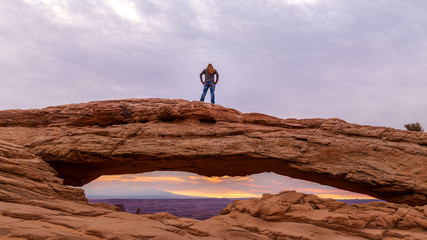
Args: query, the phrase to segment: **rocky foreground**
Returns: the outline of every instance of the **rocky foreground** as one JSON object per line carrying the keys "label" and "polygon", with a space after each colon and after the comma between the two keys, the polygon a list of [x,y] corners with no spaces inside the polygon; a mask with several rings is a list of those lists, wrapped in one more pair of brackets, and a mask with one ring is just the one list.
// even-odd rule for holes
{"label": "rocky foreground", "polygon": [[[258,114],[245,114],[219,106],[182,100],[138,99],[67,105],[36,110],[16,110],[0,111],[0,198],[0,239],[329,239],[427,239],[426,170],[427,138],[425,133],[413,133],[387,128],[378,128],[349,124],[337,119],[285,120]],[[265,171],[270,171],[382,197],[397,203],[373,203],[350,205],[332,200],[290,191],[277,194],[265,194],[261,199],[239,200],[225,208],[220,215],[203,221],[178,217],[165,213],[142,215],[118,212],[116,207],[105,204],[89,204],[82,190],[64,185],[62,176],[68,184],[79,185],[86,183],[103,174],[133,173],[155,170],[184,170],[206,175],[241,175]]]}

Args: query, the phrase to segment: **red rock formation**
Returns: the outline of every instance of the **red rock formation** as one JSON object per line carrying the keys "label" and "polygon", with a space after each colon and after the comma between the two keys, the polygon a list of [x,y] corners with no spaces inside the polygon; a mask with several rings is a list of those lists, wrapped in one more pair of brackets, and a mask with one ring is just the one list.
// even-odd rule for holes
{"label": "red rock formation", "polygon": [[217,105],[181,100],[149,99],[131,99],[127,100],[105,101],[49,107],[44,109],[0,111],[0,139],[24,146],[50,164],[55,169],[68,185],[81,186],[104,174],[119,174],[148,172],[158,170],[185,171],[207,176],[238,176],[264,172],[271,172],[320,183],[343,189],[366,194],[392,202],[414,205],[423,205],[427,203],[427,134],[382,127],[373,127],[350,124],[338,119],[281,119],[261,114],[245,114]]}
{"label": "red rock formation", "polygon": [[[273,169],[286,174],[302,173],[303,178],[309,178],[307,173],[340,181],[343,186],[352,186],[361,182],[363,191],[382,189],[387,195],[411,192],[404,199],[415,199],[413,194],[423,195],[425,185],[424,165],[412,166],[424,159],[424,134],[416,134],[385,128],[382,135],[378,137],[374,132],[382,132],[375,128],[348,124],[338,120],[284,120],[256,114],[245,115],[233,110],[207,104],[169,100],[125,100],[56,107],[40,110],[17,110],[0,112],[0,138],[11,142],[0,141],[0,239],[227,239],[329,239],[370,239],[374,240],[409,239],[418,240],[427,239],[427,205],[412,207],[405,204],[375,203],[349,205],[332,200],[290,191],[277,194],[265,194],[262,198],[235,202],[224,209],[221,215],[202,221],[178,217],[165,213],[143,215],[118,212],[118,208],[107,204],[88,204],[81,189],[64,186],[61,179],[55,176],[56,172],[40,156],[52,162],[68,181],[76,181],[81,170],[89,180],[93,175],[115,172],[132,171],[129,164],[138,164],[135,171],[170,167],[175,170],[188,169],[197,172],[222,175],[219,171],[229,171],[236,174]],[[147,119],[142,122],[136,120],[142,103],[162,108],[167,105],[172,109],[183,109],[183,117],[173,118],[146,113]],[[127,103],[127,118],[111,120],[117,109]],[[94,115],[85,116],[82,109],[93,109]],[[61,166],[66,163],[76,172],[65,171]],[[341,158],[348,158],[350,163],[336,163]],[[202,166],[204,156],[208,157],[203,169],[191,166]],[[363,144],[370,143],[362,152],[358,151]],[[208,160],[216,160],[221,166],[217,167]],[[98,121],[106,124],[101,127],[94,125]],[[342,176],[338,173],[349,171],[353,167],[352,171]],[[80,169],[75,166],[93,167],[89,169]],[[234,164],[245,164],[245,170]],[[406,155],[405,161],[396,161]],[[114,164],[121,167],[117,170],[113,169]],[[226,164],[226,159],[235,161]],[[115,126],[119,122],[130,122]],[[154,166],[143,166],[149,162]],[[136,160],[128,163],[133,156]],[[75,126],[84,123],[88,126]]]}
{"label": "red rock formation", "polygon": [[67,187],[62,184],[63,180],[55,177],[56,172],[44,161],[32,154],[22,147],[2,141],[0,141],[0,201],[24,204],[28,204],[30,200],[41,200],[52,199],[61,200],[80,201],[87,202],[83,190],[76,188]]}
{"label": "red rock formation", "polygon": [[178,217],[165,213],[146,215],[118,212],[118,208],[107,204],[88,204],[80,189],[63,186],[60,179],[54,177],[54,170],[39,158],[16,145],[0,141],[0,239],[80,239],[84,240],[97,239],[223,239],[227,240],[242,239],[305,239],[309,240],[328,239],[371,239],[375,240],[400,239],[410,239],[417,240],[426,239],[427,233],[427,206],[419,207],[411,207],[405,204],[377,203],[349,205],[329,199],[322,199],[315,196],[292,192],[283,192],[279,194],[266,194],[260,199],[236,201],[223,210],[221,215],[202,221]]}

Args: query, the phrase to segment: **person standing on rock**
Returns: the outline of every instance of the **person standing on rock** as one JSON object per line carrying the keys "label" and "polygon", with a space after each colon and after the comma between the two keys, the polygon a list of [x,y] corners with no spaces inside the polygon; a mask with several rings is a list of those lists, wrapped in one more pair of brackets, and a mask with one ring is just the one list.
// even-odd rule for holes
{"label": "person standing on rock", "polygon": [[[200,80],[201,82],[204,86],[200,101],[204,101],[208,88],[210,91],[211,99],[211,103],[214,104],[215,104],[215,97],[214,93],[215,89],[215,85],[218,83],[219,75],[217,71],[213,68],[212,64],[208,64],[207,68],[203,70],[200,74]],[[205,80],[203,81],[202,75],[205,75]],[[216,80],[214,80],[214,75],[216,75]]]}

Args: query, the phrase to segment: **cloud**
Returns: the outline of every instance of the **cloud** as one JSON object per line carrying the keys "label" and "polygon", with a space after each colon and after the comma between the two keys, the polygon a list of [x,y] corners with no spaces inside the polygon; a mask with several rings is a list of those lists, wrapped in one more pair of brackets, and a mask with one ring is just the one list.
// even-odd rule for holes
{"label": "cloud", "polygon": [[135,4],[134,2],[130,2],[115,0],[111,0],[107,2],[117,14],[122,18],[128,20],[132,22],[139,22],[141,21],[141,17],[139,13],[135,8]]}
{"label": "cloud", "polygon": [[190,0],[177,2],[172,0],[156,1],[110,0],[106,1],[22,0],[3,0],[0,9],[0,25],[2,32],[0,39],[0,70],[2,74],[2,88],[0,92],[0,109],[37,107],[94,100],[142,97],[180,98],[197,100],[202,92],[197,74],[211,61],[221,74],[216,96],[218,103],[245,112],[260,112],[281,117],[307,118],[314,117],[336,117],[356,123],[402,128],[404,123],[418,121],[426,125],[424,93],[427,89],[426,76],[427,53],[426,30],[427,17],[423,11],[427,5],[424,1],[395,1],[391,2],[327,0],[267,0],[246,2],[238,1],[208,1]]}
{"label": "cloud", "polygon": [[194,184],[207,183],[216,184],[220,183],[249,182],[254,182],[254,180],[249,177],[232,177],[228,176],[216,177],[209,177],[201,176],[194,174],[189,174],[185,173],[177,174],[173,172],[166,172],[156,171],[156,172],[140,174],[124,175],[104,175],[98,178],[96,182],[110,182],[114,181],[119,182],[153,182],[158,183],[163,182],[167,183],[171,182],[176,183],[189,183]]}
{"label": "cloud", "polygon": [[195,181],[190,181],[178,176],[163,175],[159,176],[154,176],[132,175],[103,175],[96,180],[99,182],[110,182],[112,181],[124,183],[122,182],[146,183],[144,182],[155,183],[187,183],[196,184],[200,182]]}
{"label": "cloud", "polygon": [[253,182],[254,180],[249,177],[232,177],[228,176],[216,177],[212,177],[194,176],[189,176],[190,179],[193,180],[206,182],[213,183],[235,182]]}

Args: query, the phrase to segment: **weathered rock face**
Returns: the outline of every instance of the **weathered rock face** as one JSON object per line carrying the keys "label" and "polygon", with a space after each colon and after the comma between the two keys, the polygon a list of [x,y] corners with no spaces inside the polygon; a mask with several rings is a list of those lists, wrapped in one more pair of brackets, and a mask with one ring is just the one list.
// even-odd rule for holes
{"label": "weathered rock face", "polygon": [[55,177],[55,172],[46,162],[25,150],[24,148],[7,142],[0,141],[0,201],[24,204],[30,204],[29,199],[34,200],[41,200],[52,199],[61,200],[80,201],[87,202],[83,190],[76,188],[67,187],[62,184],[63,180]]}
{"label": "weathered rock face", "polygon": [[419,207],[412,207],[403,204],[377,203],[349,205],[329,199],[322,199],[315,196],[292,192],[283,192],[277,195],[267,194],[261,198],[234,202],[222,211],[222,215],[203,221],[176,217],[166,213],[161,213],[150,215],[140,215],[118,212],[118,208],[105,204],[88,204],[84,196],[82,190],[63,186],[60,179],[54,176],[54,170],[39,158],[16,145],[0,141],[0,239],[169,239],[321,239],[426,239],[427,233],[427,206]]}
{"label": "weathered rock face", "polygon": [[[88,204],[82,190],[63,185],[55,170],[43,160],[48,160],[65,180],[76,185],[88,182],[100,174],[125,173],[166,169],[171,170],[185,170],[207,175],[238,175],[268,170],[288,175],[296,175],[301,178],[318,180],[322,178],[339,181],[339,185],[352,187],[361,184],[358,190],[378,192],[401,197],[394,199],[418,203],[423,202],[425,185],[424,165],[412,166],[424,159],[425,135],[383,128],[375,128],[353,125],[337,120],[284,120],[257,114],[242,114],[237,111],[207,104],[158,99],[154,100],[126,100],[62,106],[38,110],[17,110],[0,112],[0,138],[10,142],[0,141],[0,239],[231,239],[328,239],[382,239],[427,239],[427,205],[414,207],[404,204],[376,203],[349,205],[329,199],[289,191],[278,194],[265,194],[262,198],[235,202],[224,209],[220,215],[203,221],[177,217],[166,213],[143,215],[120,212],[118,208],[107,204]],[[348,161],[338,164],[338,161],[348,157]],[[359,151],[364,143],[371,143]],[[164,113],[156,114],[160,107]],[[396,161],[404,156],[404,161]]]}
{"label": "weathered rock face", "polygon": [[39,110],[16,110],[0,111],[0,139],[22,146],[49,163],[55,169],[68,185],[81,186],[105,174],[119,174],[148,172],[158,170],[185,171],[207,176],[238,176],[264,172],[272,172],[370,195],[391,202],[423,205],[427,203],[427,134],[411,132],[382,127],[374,127],[349,124],[339,119],[281,119],[260,114],[243,114],[235,110],[205,103],[180,100],[150,99],[133,99],[128,100],[104,101],[51,107]]}
{"label": "weathered rock face", "polygon": [[54,176],[54,170],[39,158],[16,145],[0,141],[0,239],[77,239],[81,240],[110,239],[223,239],[227,240],[244,239],[305,239],[309,240],[328,239],[371,239],[375,240],[408,239],[419,240],[427,238],[427,206],[419,207],[411,207],[405,204],[377,203],[349,205],[329,199],[322,199],[315,196],[298,193],[291,191],[278,194],[266,194],[260,199],[236,201],[223,210],[221,215],[202,221],[178,217],[165,213],[143,215],[118,212],[119,208],[104,204],[89,204],[84,197],[82,190],[63,186],[60,179]]}
{"label": "weathered rock face", "polygon": [[321,199],[314,195],[309,195],[292,191],[287,191],[276,194],[264,194],[262,199],[238,200],[231,204],[221,212],[222,216],[212,218],[208,221],[218,220],[229,225],[243,228],[261,235],[265,235],[271,239],[352,239],[352,237],[362,237],[368,239],[394,239],[427,238],[426,232],[427,226],[427,206],[413,208],[406,205],[379,202],[375,203],[359,204],[350,205],[330,199]]}

